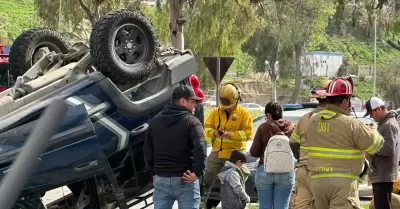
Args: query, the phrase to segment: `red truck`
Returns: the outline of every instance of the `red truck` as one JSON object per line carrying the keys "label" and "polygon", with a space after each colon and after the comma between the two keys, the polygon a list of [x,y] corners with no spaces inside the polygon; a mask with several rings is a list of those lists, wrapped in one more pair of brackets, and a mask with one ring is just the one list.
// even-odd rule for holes
{"label": "red truck", "polygon": [[0,64],[8,64],[8,54],[5,54],[4,46],[2,45],[0,45]]}
{"label": "red truck", "polygon": [[[4,45],[0,45],[0,65],[4,65],[8,65],[9,61],[8,60],[9,56],[10,55],[6,54],[5,53]],[[7,89],[7,87],[1,86],[0,87],[0,92],[1,92]],[[1,69],[1,66],[0,67]]]}

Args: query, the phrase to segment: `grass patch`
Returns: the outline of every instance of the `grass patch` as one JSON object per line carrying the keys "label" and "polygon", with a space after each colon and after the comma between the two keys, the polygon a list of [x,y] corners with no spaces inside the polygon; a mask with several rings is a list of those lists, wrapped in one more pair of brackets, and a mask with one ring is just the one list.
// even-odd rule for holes
{"label": "grass patch", "polygon": [[365,209],[369,209],[369,203],[368,204],[364,204],[361,206]]}
{"label": "grass patch", "polygon": [[2,5],[0,7],[0,38],[9,38],[13,39],[17,37],[21,32],[25,30],[36,26],[36,22],[35,17],[36,17],[34,9],[35,8],[33,0],[5,0],[1,1]]}

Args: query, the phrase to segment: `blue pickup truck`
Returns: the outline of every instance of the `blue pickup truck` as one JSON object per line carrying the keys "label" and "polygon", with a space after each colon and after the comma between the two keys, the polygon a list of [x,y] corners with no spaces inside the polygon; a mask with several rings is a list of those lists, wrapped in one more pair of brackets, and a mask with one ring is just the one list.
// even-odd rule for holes
{"label": "blue pickup truck", "polygon": [[67,113],[56,134],[51,138],[49,147],[41,156],[39,165],[22,191],[13,209],[44,209],[45,206],[41,199],[49,191],[62,186],[67,186],[72,193],[47,205],[47,208],[80,209],[116,208],[127,209],[137,203],[131,201],[139,198],[153,188],[152,178],[145,164],[143,154],[143,146],[146,130],[151,119],[161,111],[165,104],[169,103],[174,88],[189,83],[188,77],[198,71],[197,63],[191,51],[161,47],[150,22],[138,11],[122,9],[108,13],[97,21],[93,28],[88,46],[82,42],[69,44],[60,32],[47,28],[36,28],[25,31],[13,43],[10,53],[10,69],[16,77],[15,85],[0,93],[0,179],[6,175],[45,108],[55,99],[65,100],[68,104]]}

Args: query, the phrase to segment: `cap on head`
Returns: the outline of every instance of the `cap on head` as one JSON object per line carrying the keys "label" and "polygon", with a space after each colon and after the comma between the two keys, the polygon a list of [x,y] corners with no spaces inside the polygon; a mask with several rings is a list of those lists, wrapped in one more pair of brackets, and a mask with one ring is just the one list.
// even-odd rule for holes
{"label": "cap on head", "polygon": [[348,80],[349,79],[343,78],[336,78],[330,81],[329,84],[326,90],[320,90],[316,92],[317,94],[322,95],[327,97],[340,96],[353,96],[353,83]]}
{"label": "cap on head", "polygon": [[381,99],[377,97],[371,97],[366,103],[366,107],[367,113],[363,116],[365,117],[371,114],[372,111],[379,107],[385,106],[385,104],[382,99]]}
{"label": "cap on head", "polygon": [[197,101],[201,101],[203,99],[195,95],[195,93],[192,87],[188,85],[182,85],[174,89],[172,96],[172,99],[175,100],[183,98],[188,99],[192,99]]}
{"label": "cap on head", "polygon": [[241,93],[239,88],[233,84],[231,83],[230,83],[223,85],[220,89],[219,94],[221,106],[223,108],[228,109],[235,106],[241,98]]}

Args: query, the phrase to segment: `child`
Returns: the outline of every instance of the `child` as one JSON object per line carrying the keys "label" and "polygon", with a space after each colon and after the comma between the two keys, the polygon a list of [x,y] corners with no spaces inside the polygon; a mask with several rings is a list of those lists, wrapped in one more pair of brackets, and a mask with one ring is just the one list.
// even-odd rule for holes
{"label": "child", "polygon": [[220,192],[222,208],[225,209],[242,209],[246,208],[246,203],[250,203],[250,197],[246,194],[245,189],[245,183],[250,172],[244,165],[246,161],[246,155],[242,152],[238,150],[234,150],[231,155],[229,161],[226,161],[224,166],[218,175],[221,183]]}

